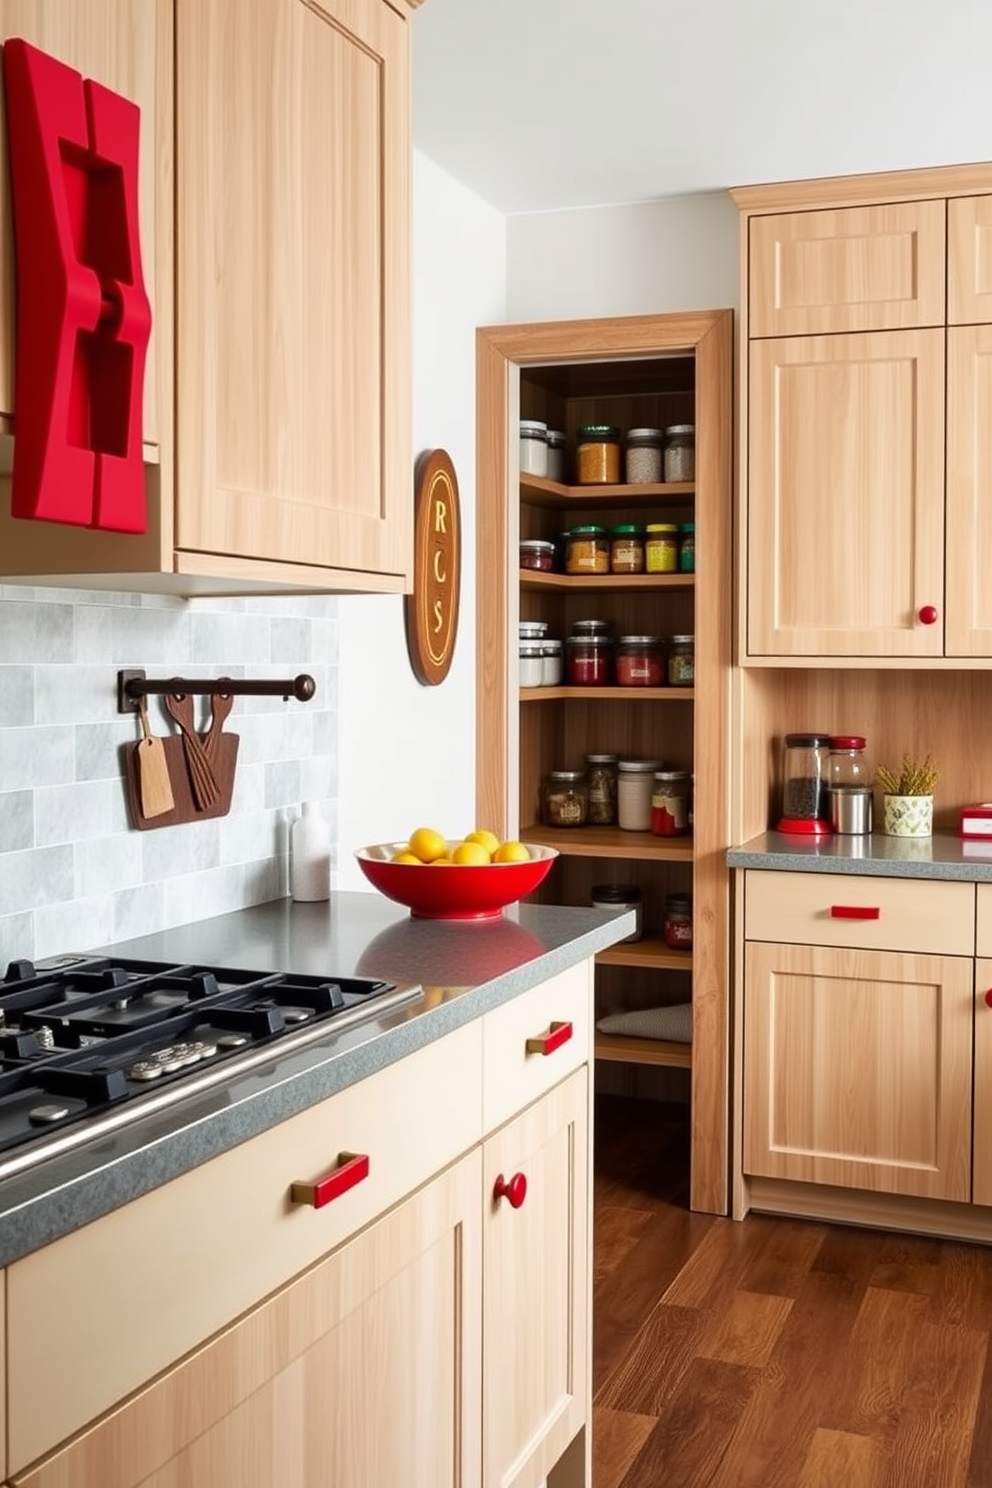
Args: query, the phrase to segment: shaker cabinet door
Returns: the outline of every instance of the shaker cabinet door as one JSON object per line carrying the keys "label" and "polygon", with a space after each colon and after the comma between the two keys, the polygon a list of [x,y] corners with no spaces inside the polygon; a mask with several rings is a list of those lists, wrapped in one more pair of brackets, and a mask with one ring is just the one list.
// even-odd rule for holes
{"label": "shaker cabinet door", "polygon": [[177,0],[177,547],[189,555],[214,554],[308,566],[319,584],[349,588],[402,590],[412,561],[409,376],[409,24],[383,0]]}
{"label": "shaker cabinet door", "polygon": [[944,592],[944,331],[924,330],[752,341],[750,345],[747,616],[747,652],[752,657],[934,657],[942,655]]}
{"label": "shaker cabinet door", "polygon": [[988,555],[992,550],[992,448],[987,434],[992,424],[992,325],[950,326],[947,335],[947,587],[946,648],[947,657],[992,657],[992,584],[989,580]]}
{"label": "shaker cabinet door", "polygon": [[992,993],[992,959],[979,959],[976,963],[974,1019],[975,1056],[974,1063],[973,1187],[972,1200],[977,1205],[992,1206],[992,1004],[986,1000]]}
{"label": "shaker cabinet door", "polygon": [[947,321],[949,325],[992,323],[992,194],[982,196],[953,198],[948,201],[948,296]]}

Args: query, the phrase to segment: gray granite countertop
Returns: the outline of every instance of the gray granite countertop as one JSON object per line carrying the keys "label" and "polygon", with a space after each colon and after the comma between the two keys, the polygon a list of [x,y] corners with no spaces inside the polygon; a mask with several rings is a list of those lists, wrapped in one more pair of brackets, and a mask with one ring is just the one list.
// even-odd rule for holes
{"label": "gray granite countertop", "polygon": [[271,1061],[152,1114],[125,1121],[118,1128],[7,1175],[0,1160],[0,1266],[108,1212],[407,1055],[623,938],[635,927],[634,913],[520,903],[493,920],[466,922],[413,920],[405,909],[375,894],[335,894],[329,903],[302,904],[286,899],[98,949],[133,958],[321,975],[377,977],[411,989],[409,1000],[367,1021],[281,1054],[275,1044]]}
{"label": "gray granite countertop", "polygon": [[938,833],[926,838],[909,838],[875,834],[861,836],[834,834],[821,839],[812,839],[771,831],[728,850],[726,857],[728,867],[735,868],[968,881],[992,881],[992,842],[964,841],[954,833]]}

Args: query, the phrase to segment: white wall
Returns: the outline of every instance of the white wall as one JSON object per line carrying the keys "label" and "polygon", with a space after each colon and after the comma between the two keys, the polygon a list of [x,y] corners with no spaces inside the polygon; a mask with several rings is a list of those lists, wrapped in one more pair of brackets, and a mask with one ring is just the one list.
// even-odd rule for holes
{"label": "white wall", "polygon": [[739,301],[738,212],[728,194],[720,192],[620,206],[521,215],[507,219],[507,321],[518,322],[735,308]]}
{"label": "white wall", "polygon": [[413,214],[413,421],[415,453],[442,447],[450,454],[457,474],[462,515],[462,578],[459,623],[451,670],[440,686],[424,687],[414,678],[406,645],[402,600],[394,597],[344,597],[339,600],[339,821],[335,888],[369,888],[353,861],[353,850],[369,843],[406,837],[419,824],[433,825],[448,835],[462,835],[474,826],[475,594],[475,327],[505,321],[505,218],[415,151]]}

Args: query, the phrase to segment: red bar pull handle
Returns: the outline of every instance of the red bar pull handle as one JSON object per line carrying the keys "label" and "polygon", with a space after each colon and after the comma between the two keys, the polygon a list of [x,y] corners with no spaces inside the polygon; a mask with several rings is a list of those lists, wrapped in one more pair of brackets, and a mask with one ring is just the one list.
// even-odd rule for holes
{"label": "red bar pull handle", "polygon": [[537,1037],[531,1037],[526,1040],[526,1052],[544,1055],[549,1055],[566,1043],[573,1037],[573,1024],[569,1021],[551,1021],[548,1034]]}
{"label": "red bar pull handle", "polygon": [[512,1208],[518,1209],[523,1205],[527,1190],[527,1181],[525,1175],[519,1171],[508,1180],[504,1178],[503,1174],[499,1174],[494,1184],[493,1197],[494,1203],[498,1203],[501,1198],[507,1198]]}
{"label": "red bar pull handle", "polygon": [[985,1002],[988,1007],[992,1008],[992,989],[988,989],[984,995]]}
{"label": "red bar pull handle", "polygon": [[830,910],[831,918],[858,920],[878,920],[880,916],[880,908],[876,906],[832,905]]}
{"label": "red bar pull handle", "polygon": [[317,1210],[354,1187],[369,1175],[370,1160],[368,1155],[344,1152],[339,1155],[339,1165],[330,1173],[313,1183],[295,1182],[290,1186],[290,1202],[309,1205]]}

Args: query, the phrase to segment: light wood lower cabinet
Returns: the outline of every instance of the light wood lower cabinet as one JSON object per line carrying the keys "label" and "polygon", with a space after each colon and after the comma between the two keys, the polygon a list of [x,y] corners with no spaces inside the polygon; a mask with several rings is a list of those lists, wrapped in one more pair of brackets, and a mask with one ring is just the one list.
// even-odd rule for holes
{"label": "light wood lower cabinet", "polygon": [[962,957],[932,956],[756,942],[746,946],[744,1167],[747,1174],[965,1202],[970,1198],[971,1146],[972,959]]}
{"label": "light wood lower cabinet", "polygon": [[40,1467],[14,1478],[17,1488],[173,1488],[185,1483],[215,1488],[298,1488],[336,1485],[366,1488],[467,1488],[478,1483],[479,1314],[481,1293],[479,1188],[481,1157],[476,1150],[362,1234],[271,1297]]}
{"label": "light wood lower cabinet", "polygon": [[986,999],[992,992],[992,959],[977,960],[975,980],[973,1166],[973,1200],[975,1204],[992,1206],[992,1005]]}
{"label": "light wood lower cabinet", "polygon": [[[539,1488],[590,1488],[590,1287],[589,1056],[593,968],[589,962],[571,968],[414,1054],[9,1267],[0,1299],[9,1435],[0,1468],[17,1488],[371,1488]],[[300,1202],[296,1184],[310,1184],[354,1150],[370,1153],[368,1178],[319,1211]],[[528,1187],[521,1207],[495,1195],[496,1180],[520,1174]]]}
{"label": "light wood lower cabinet", "polygon": [[[484,1189],[488,1200],[484,1234],[484,1488],[538,1488],[584,1423],[589,1376],[586,1356],[588,1235],[587,1071],[584,1067],[492,1137],[484,1146]],[[523,1176],[527,1190],[517,1208],[508,1196],[496,1197],[499,1180],[508,1185]]]}

